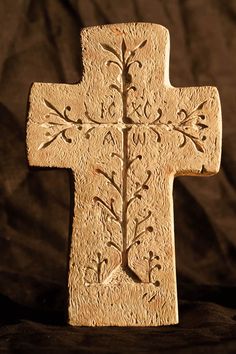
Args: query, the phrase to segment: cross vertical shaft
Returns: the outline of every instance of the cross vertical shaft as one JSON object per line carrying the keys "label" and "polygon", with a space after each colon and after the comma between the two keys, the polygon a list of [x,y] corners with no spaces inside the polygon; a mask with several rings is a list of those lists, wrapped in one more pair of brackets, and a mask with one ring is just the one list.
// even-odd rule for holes
{"label": "cross vertical shaft", "polygon": [[[125,127],[126,128],[122,128],[122,138],[123,144],[122,148],[123,152],[122,161],[123,159],[122,167],[123,171],[122,172],[122,235],[123,239],[122,260],[122,266],[125,270],[126,269],[128,265],[127,250],[127,183],[128,161],[128,134],[129,128]],[[124,111],[125,113],[125,108]]]}

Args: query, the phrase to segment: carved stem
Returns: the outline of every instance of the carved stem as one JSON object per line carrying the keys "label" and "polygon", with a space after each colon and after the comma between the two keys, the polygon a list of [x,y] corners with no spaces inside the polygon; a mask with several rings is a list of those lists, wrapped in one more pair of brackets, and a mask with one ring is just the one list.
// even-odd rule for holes
{"label": "carved stem", "polygon": [[[127,237],[127,176],[129,159],[128,156],[128,133],[130,128],[124,127],[122,130],[122,138],[123,142],[122,153],[122,159],[123,163],[122,170],[122,182],[123,180],[122,187],[122,232],[123,236],[122,259],[122,266],[124,269],[128,267],[127,242],[128,242]],[[125,61],[125,50],[122,44],[122,66],[121,83],[122,105],[122,122],[125,124],[127,120],[127,99],[128,93],[126,80],[127,78],[127,69]]]}

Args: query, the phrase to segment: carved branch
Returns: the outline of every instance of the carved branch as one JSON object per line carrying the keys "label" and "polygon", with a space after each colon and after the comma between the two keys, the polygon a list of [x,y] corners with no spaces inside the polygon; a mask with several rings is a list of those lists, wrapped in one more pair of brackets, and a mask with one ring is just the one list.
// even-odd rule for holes
{"label": "carved branch", "polygon": [[53,134],[53,133],[48,132],[47,131],[46,136],[50,137],[51,139],[44,142],[39,145],[38,150],[45,148],[51,145],[58,137],[62,137],[65,142],[70,143],[73,141],[71,139],[66,137],[66,131],[71,128],[75,128],[79,130],[83,129],[81,125],[82,123],[81,119],[77,119],[77,121],[72,120],[68,116],[68,112],[70,112],[71,108],[70,106],[66,106],[63,111],[63,113],[62,113],[51,103],[48,100],[44,99],[44,102],[46,106],[52,110],[52,111],[47,114],[46,117],[52,116],[56,116],[64,121],[64,123],[56,122],[51,121],[40,124],[41,127],[51,129],[52,132],[54,128],[59,128],[59,131]]}
{"label": "carved branch", "polygon": [[142,48],[146,45],[147,41],[148,40],[145,40],[143,41],[132,50],[130,52],[126,60],[126,64],[128,64],[130,60],[132,60],[137,50]]}
{"label": "carved branch", "polygon": [[107,244],[108,247],[112,247],[111,246],[115,248],[120,254],[121,252],[121,247],[114,242],[113,241],[109,241]]}
{"label": "carved branch", "polygon": [[120,55],[118,54],[116,50],[109,45],[105,44],[101,44],[102,48],[107,51],[111,53],[117,58],[118,58],[119,61],[121,61]]}
{"label": "carved branch", "polygon": [[[97,257],[96,259],[92,259],[92,261],[95,265],[95,267],[88,266],[86,269],[86,274],[88,270],[91,270],[96,274],[97,278],[97,283],[101,283],[102,281],[102,268],[103,264],[107,264],[108,263],[108,259],[106,258],[102,258],[102,256],[100,252],[97,252]],[[89,283],[93,283],[91,281],[87,280],[85,280]]]}
{"label": "carved branch", "polygon": [[122,161],[123,161],[123,159],[121,155],[117,153],[114,153],[114,151],[111,155],[113,158],[114,156],[117,157]]}
{"label": "carved branch", "polygon": [[[205,151],[203,145],[201,143],[199,138],[188,133],[187,133],[184,131],[176,127],[174,127],[173,130],[175,130],[179,132],[183,135],[184,139],[184,141],[181,145],[180,143],[180,147],[183,147],[185,145],[186,141],[186,137],[188,137],[192,142],[198,151],[203,152]],[[205,137],[203,137],[203,140],[205,140]]]}
{"label": "carved branch", "polygon": [[130,167],[137,159],[140,160],[142,159],[142,155],[137,155],[136,157],[128,161],[127,166],[127,171]]}
{"label": "carved branch", "polygon": [[128,248],[128,250],[136,244],[138,244],[140,243],[139,238],[144,234],[148,232],[153,232],[153,227],[151,226],[146,227],[145,229],[138,233],[138,229],[142,223],[143,223],[150,218],[151,214],[152,214],[150,210],[147,215],[142,219],[140,221],[136,218],[135,217],[135,222],[134,235],[131,243]]}
{"label": "carved branch", "polygon": [[147,190],[149,188],[147,184],[147,183],[149,180],[151,176],[151,171],[149,170],[146,171],[147,174],[147,178],[145,180],[136,191],[133,196],[133,197],[130,198],[127,203],[127,211],[128,209],[133,202],[137,199],[139,199],[139,201],[142,197],[143,196],[139,193],[143,190]]}
{"label": "carved branch", "polygon": [[114,209],[114,199],[111,199],[111,203],[110,206],[99,197],[94,197],[94,201],[97,202],[98,202],[104,207],[107,209],[114,219],[113,220],[117,221],[120,225],[121,221],[119,217],[116,213]]}
{"label": "carved branch", "polygon": [[137,194],[135,193],[133,197],[129,199],[129,201],[127,203],[127,211],[128,209],[133,202],[137,199],[141,200],[140,199],[143,197],[139,194]]}
{"label": "carved branch", "polygon": [[110,60],[109,59],[106,63],[106,64],[109,68],[110,65],[114,65],[117,66],[122,72],[122,67],[120,63],[116,61]]}
{"label": "carved branch", "polygon": [[137,64],[140,69],[142,67],[142,63],[138,60],[135,60],[131,62],[127,65],[127,69],[128,71],[133,64]]}
{"label": "carved branch", "polygon": [[161,135],[160,134],[155,128],[151,127],[149,128],[155,133],[157,137],[156,141],[159,142],[161,141]]}
{"label": "carved branch", "polygon": [[103,175],[111,184],[118,192],[121,196],[121,190],[120,186],[118,186],[114,179],[115,173],[116,172],[112,171],[112,175],[111,177],[105,172],[100,169],[98,169],[95,171]]}
{"label": "carved branch", "polygon": [[205,100],[196,107],[188,114],[186,110],[182,109],[177,113],[180,114],[181,114],[182,111],[185,115],[184,121],[183,119],[181,123],[185,123],[188,119],[189,118],[197,111],[202,109],[208,100]]}
{"label": "carved branch", "polygon": [[[154,269],[161,269],[161,265],[157,263],[153,265],[153,261],[158,260],[159,260],[159,256],[155,255],[155,257],[152,251],[149,251],[148,256],[149,257],[143,257],[143,259],[147,261],[148,271],[148,282],[151,283],[152,283],[152,273]],[[157,284],[159,284],[159,282],[154,282]]]}
{"label": "carved branch", "polygon": [[85,112],[85,116],[86,116],[88,120],[96,124],[102,124],[100,122],[91,117],[88,111],[88,109],[86,104],[84,101]]}
{"label": "carved branch", "polygon": [[[158,115],[156,119],[155,120],[151,122],[151,124],[155,124],[160,122],[160,118],[162,117],[162,111],[159,107],[157,112],[158,114]],[[162,124],[161,122],[160,124]]]}
{"label": "carved branch", "polygon": [[90,133],[96,128],[94,127],[90,128],[85,132],[85,138],[88,139],[90,138],[91,134]]}
{"label": "carved branch", "polygon": [[70,128],[66,128],[64,129],[53,135],[52,135],[49,133],[45,135],[48,136],[52,137],[52,139],[42,143],[39,145],[38,150],[45,148],[52,144],[57,138],[61,136],[66,142],[71,143],[71,139],[67,138],[65,135],[66,131]]}

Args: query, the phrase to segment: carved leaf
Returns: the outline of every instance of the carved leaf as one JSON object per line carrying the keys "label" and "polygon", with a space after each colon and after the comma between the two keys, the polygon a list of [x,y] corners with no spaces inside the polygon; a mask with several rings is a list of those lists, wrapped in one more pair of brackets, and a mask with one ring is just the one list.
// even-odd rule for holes
{"label": "carved leaf", "polygon": [[66,131],[64,131],[66,130],[62,131],[62,137],[64,140],[65,141],[68,143],[71,143],[72,141],[72,139],[67,137],[66,135]]}
{"label": "carved leaf", "polygon": [[179,117],[181,121],[185,120],[187,116],[187,114],[186,110],[182,109],[178,111],[177,114]]}
{"label": "carved leaf", "polygon": [[149,251],[149,259],[152,259],[153,257],[153,252],[151,251]]}
{"label": "carved leaf", "polygon": [[120,94],[121,93],[120,89],[117,85],[113,84],[112,85],[111,83],[110,88],[117,90]]}
{"label": "carved leaf", "polygon": [[147,118],[149,118],[151,113],[150,108],[151,110],[151,105],[147,99],[146,102],[144,106],[144,113]]}
{"label": "carved leaf", "polygon": [[130,62],[127,67],[128,70],[132,65],[136,63],[140,69],[142,67],[142,63],[138,60],[137,60]]}
{"label": "carved leaf", "polygon": [[66,120],[62,113],[52,104],[48,101],[49,100],[44,99],[45,105],[49,108],[53,110],[55,113],[56,111],[56,115],[57,115],[65,120]]}
{"label": "carved leaf", "polygon": [[52,105],[48,100],[44,99],[44,101],[47,107],[52,109],[55,110],[56,110],[55,106]]}
{"label": "carved leaf", "polygon": [[145,40],[142,42],[136,47],[132,50],[131,50],[129,55],[127,59],[127,63],[133,58],[137,50],[144,47],[146,45],[147,41],[148,40]]}
{"label": "carved leaf", "polygon": [[58,126],[62,126],[64,124],[52,122],[46,122],[48,123],[44,123],[40,124],[41,127],[46,128],[50,128]]}
{"label": "carved leaf", "polygon": [[203,107],[207,101],[206,99],[205,101],[204,101],[198,105],[196,109],[194,110],[199,110],[203,108]]}
{"label": "carved leaf", "polygon": [[204,149],[200,142],[198,140],[194,140],[194,145],[195,143],[196,149],[200,152],[204,152]]}
{"label": "carved leaf", "polygon": [[208,126],[204,124],[200,123],[197,123],[197,125],[200,129],[204,129],[208,128]]}
{"label": "carved leaf", "polygon": [[122,68],[119,62],[112,60],[108,60],[106,63],[106,64],[108,67],[113,64],[114,65],[118,66],[119,69],[122,70]]}
{"label": "carved leaf", "polygon": [[194,116],[190,116],[192,117],[188,119],[181,123],[180,122],[180,126],[188,127],[192,127],[197,124],[198,118],[198,116],[196,115]]}
{"label": "carved leaf", "polygon": [[107,51],[110,52],[114,55],[120,60],[121,60],[119,55],[114,48],[113,48],[109,45],[105,44],[101,44],[102,48]]}
{"label": "carved leaf", "polygon": [[122,55],[124,56],[125,53],[127,48],[126,44],[123,38],[122,43]]}
{"label": "carved leaf", "polygon": [[134,50],[135,51],[138,49],[142,48],[146,45],[147,41],[148,40],[145,40],[139,44]]}
{"label": "carved leaf", "polygon": [[53,139],[46,142],[40,144],[38,148],[38,150],[48,147],[55,139],[54,137]]}
{"label": "carved leaf", "polygon": [[186,137],[183,133],[182,135],[183,137],[183,141],[179,146],[180,148],[184,147],[186,143]]}

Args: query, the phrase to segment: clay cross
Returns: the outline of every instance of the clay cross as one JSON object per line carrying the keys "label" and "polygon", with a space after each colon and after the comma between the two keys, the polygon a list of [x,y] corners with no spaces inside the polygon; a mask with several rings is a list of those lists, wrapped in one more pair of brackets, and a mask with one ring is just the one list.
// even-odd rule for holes
{"label": "clay cross", "polygon": [[169,50],[169,34],[165,28],[156,24],[132,23],[87,28],[82,31],[82,41],[84,72],[82,81],[76,85],[35,83],[31,90],[27,134],[28,157],[30,165],[69,168],[73,170],[75,190],[73,229],[70,251],[68,283],[69,295],[69,323],[73,325],[96,326],[151,326],[177,324],[178,318],[173,220],[172,184],[176,175],[208,175],[216,173],[219,169],[221,145],[221,112],[217,89],[213,87],[176,88],[170,85],[168,74]]}

